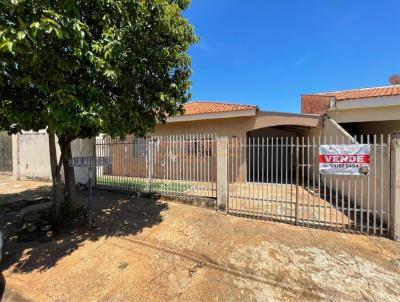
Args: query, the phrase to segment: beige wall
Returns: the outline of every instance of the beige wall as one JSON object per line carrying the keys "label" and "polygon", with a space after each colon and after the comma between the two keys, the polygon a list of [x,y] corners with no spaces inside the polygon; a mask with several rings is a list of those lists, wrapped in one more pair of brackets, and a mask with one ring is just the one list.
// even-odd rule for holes
{"label": "beige wall", "polygon": [[360,122],[383,121],[391,121],[400,119],[400,105],[398,106],[374,107],[365,108],[345,109],[329,109],[327,114],[337,122],[339,123]]}
{"label": "beige wall", "polygon": [[270,112],[258,112],[256,116],[250,117],[243,117],[209,120],[204,120],[185,122],[175,122],[162,125],[157,125],[153,134],[151,135],[169,135],[192,134],[204,133],[215,134],[219,136],[238,137],[246,137],[247,132],[252,130],[276,126],[288,125],[292,125],[308,127],[322,127],[322,121],[319,116]]}

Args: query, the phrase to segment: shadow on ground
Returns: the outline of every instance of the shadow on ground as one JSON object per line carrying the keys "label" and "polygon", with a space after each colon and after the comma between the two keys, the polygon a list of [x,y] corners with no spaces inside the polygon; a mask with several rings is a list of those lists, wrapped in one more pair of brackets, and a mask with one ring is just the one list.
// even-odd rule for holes
{"label": "shadow on ground", "polygon": [[[31,242],[18,242],[11,234],[9,240],[5,244],[3,251],[3,261],[0,266],[1,271],[13,266],[14,272],[29,272],[35,270],[46,270],[54,266],[58,261],[78,248],[87,240],[95,241],[102,237],[134,235],[141,232],[145,228],[149,228],[162,222],[162,217],[161,213],[168,208],[167,204],[151,198],[139,198],[131,196],[100,191],[95,191],[93,198],[93,215],[94,227],[89,228],[86,222],[82,220],[72,222],[68,221],[56,231],[54,236],[51,241],[45,242],[29,241]],[[2,201],[22,196],[40,196],[49,193],[41,187],[37,190],[30,190],[13,194],[4,194],[0,195]],[[12,224],[17,222],[16,217],[6,217],[2,228],[8,227]],[[87,197],[87,192],[81,191],[78,195],[81,202],[86,203]]]}

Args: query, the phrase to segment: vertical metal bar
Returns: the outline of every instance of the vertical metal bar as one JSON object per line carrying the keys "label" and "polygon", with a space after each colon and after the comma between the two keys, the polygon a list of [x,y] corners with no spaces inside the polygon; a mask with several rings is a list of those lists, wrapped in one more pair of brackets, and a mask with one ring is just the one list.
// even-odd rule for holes
{"label": "vertical metal bar", "polygon": [[260,140],[258,136],[257,139],[257,212],[260,219],[260,196],[259,192],[260,188]]}
{"label": "vertical metal bar", "polygon": [[155,165],[156,157],[156,149],[155,145],[156,145],[154,136],[153,136],[149,138],[151,151],[151,169],[150,178],[151,182],[150,189],[153,193],[155,191],[156,181],[155,173],[155,169],[156,163]]}
{"label": "vertical metal bar", "polygon": [[[394,200],[391,200],[390,191],[391,193],[391,179],[390,175],[388,176],[387,177],[387,191],[389,195],[386,201],[387,209],[386,208],[387,220],[387,229],[386,227],[387,234],[390,234],[391,216],[391,202],[394,202]],[[388,169],[391,169],[391,152],[390,147],[392,144],[391,140],[391,136],[392,135],[388,134],[387,141],[387,146],[386,151],[387,149],[386,157],[386,161]]]}
{"label": "vertical metal bar", "polygon": [[305,140],[303,136],[302,138],[302,165],[301,163],[302,169],[302,182],[301,186],[302,192],[302,223],[304,226],[305,220],[305,213],[304,209],[305,203],[304,192],[305,194],[305,189],[304,187],[306,182],[305,181],[305,165],[306,161],[305,154]]}
{"label": "vertical metal bar", "polygon": [[181,185],[180,193],[181,195],[185,194],[186,188],[185,189],[186,183],[186,179],[187,181],[186,174],[186,169],[185,150],[185,135],[181,135],[180,146],[180,153],[181,169],[181,178],[180,187]]}
{"label": "vertical metal bar", "polygon": [[264,161],[265,143],[265,139],[266,138],[262,137],[262,156],[261,154],[262,162],[262,168],[261,175],[262,173],[261,186],[262,192],[261,203],[262,201],[261,207],[262,217],[266,216],[264,214]]}
{"label": "vertical metal bar", "polygon": [[[204,188],[205,164],[205,148],[204,150],[205,142],[204,133],[200,135],[201,139],[200,137],[201,145],[200,143],[201,148],[200,157],[200,164],[199,162],[200,168],[200,179],[199,177],[200,195],[203,196],[204,196]],[[226,151],[228,152],[227,156],[229,156],[229,150]],[[228,175],[228,181],[229,179],[229,173]],[[228,164],[229,162],[229,157],[228,159]],[[229,145],[229,141],[228,139],[228,143]],[[227,148],[228,150],[228,145]]]}
{"label": "vertical metal bar", "polygon": [[[357,211],[358,213],[357,206],[357,193],[358,187],[357,180],[357,176],[353,176],[354,182],[354,203],[353,208],[354,214],[353,212],[354,225],[354,229],[357,230]],[[356,144],[358,144],[357,136],[355,134],[354,139]]]}
{"label": "vertical metal bar", "polygon": [[189,174],[189,179],[192,186],[193,182],[193,173],[194,169],[193,162],[193,150],[194,146],[193,141],[193,134],[190,134],[189,139]]}
{"label": "vertical metal bar", "polygon": [[171,182],[171,193],[174,195],[178,195],[178,187],[177,174],[178,160],[179,162],[177,151],[177,135],[172,135],[171,138],[171,149],[172,153],[171,164],[172,181]]}
{"label": "vertical metal bar", "polygon": [[210,160],[213,154],[210,143],[211,141],[211,136],[212,135],[208,134],[207,143],[207,185],[209,189],[208,195],[211,197],[212,197],[212,185],[210,185]]}
{"label": "vertical metal bar", "polygon": [[[312,161],[311,165],[312,173],[312,194],[312,204],[313,212],[312,210],[313,216],[313,220],[316,221],[315,214],[315,136],[313,136],[312,139]],[[320,218],[318,215],[318,225],[320,221]]]}
{"label": "vertical metal bar", "polygon": [[[332,203],[333,194],[332,189],[333,191],[332,184],[332,175],[329,175],[330,191],[330,223],[329,227],[332,228],[332,213],[333,201]],[[332,138],[330,135],[330,145],[332,145]]]}
{"label": "vertical metal bar", "polygon": [[293,186],[293,161],[294,151],[293,153],[294,148],[293,143],[294,145],[293,137],[291,137],[290,140],[290,220],[293,221],[293,194],[292,190]]}
{"label": "vertical metal bar", "polygon": [[173,190],[173,194],[176,195],[178,195],[178,167],[179,161],[178,154],[177,149],[178,151],[177,144],[177,140],[178,135],[173,135],[171,145],[172,143],[173,155],[172,165],[173,171],[173,182],[171,188]]}
{"label": "vertical metal bar", "polygon": [[[377,192],[377,151],[376,153],[377,147],[377,138],[376,134],[373,135],[374,161],[374,170],[373,189],[374,198],[373,201],[373,234],[376,234],[376,226],[377,222],[376,219],[376,208],[377,200],[376,196]],[[381,175],[381,179],[383,176],[384,175]]]}
{"label": "vertical metal bar", "polygon": [[167,165],[168,163],[167,170],[167,175],[168,183],[166,187],[166,189],[168,192],[168,194],[171,194],[172,181],[171,164],[172,153],[171,142],[171,135],[170,135],[168,136],[167,137]]}
{"label": "vertical metal bar", "polygon": [[[364,177],[361,176],[360,181],[360,231],[363,232],[364,230],[363,218],[364,214],[364,199],[363,201],[364,194],[364,190],[363,186],[364,182]],[[363,135],[360,135],[361,144],[363,144],[363,139],[364,141]]]}
{"label": "vertical metal bar", "polygon": [[241,151],[242,145],[242,139],[243,138],[239,137],[236,142],[236,154],[237,158],[238,172],[237,179],[236,179],[234,191],[237,196],[237,204],[236,206],[238,212],[240,210],[241,200],[241,194],[242,174],[242,164],[241,157],[242,149]]}
{"label": "vertical metal bar", "polygon": [[[339,188],[338,177],[336,174],[335,179],[336,196],[335,210],[336,226],[337,228],[338,226],[338,211],[339,195]],[[335,143],[337,146],[338,144],[338,136],[336,136]]]}
{"label": "vertical metal bar", "polygon": [[200,153],[199,155],[200,147],[199,134],[196,134],[196,171],[196,188],[197,196],[199,196],[199,167],[200,169],[199,165]]}
{"label": "vertical metal bar", "polygon": [[239,211],[243,210],[242,209],[243,202],[242,187],[242,183],[245,183],[245,177],[246,177],[244,169],[247,167],[243,161],[243,154],[245,150],[245,141],[242,141],[246,138],[240,137],[240,150],[239,148],[240,155],[239,159],[240,163],[240,172],[239,189]]}
{"label": "vertical metal bar", "polygon": [[255,158],[256,160],[255,153],[256,148],[255,141],[255,137],[252,137],[252,174],[252,198],[253,196],[252,205],[252,211],[254,215],[255,209],[255,201],[256,203],[255,196]]}
{"label": "vertical metal bar", "polygon": [[[370,175],[368,175],[367,178],[367,233],[371,232],[370,231]],[[367,144],[370,145],[370,135],[367,135]]]}
{"label": "vertical metal bar", "polygon": [[173,156],[172,141],[172,135],[168,135],[168,157],[167,155],[168,169],[167,173],[168,175],[168,184],[167,186],[168,194],[174,194],[173,187],[173,169],[172,160]]}
{"label": "vertical metal bar", "polygon": [[175,143],[176,147],[176,167],[177,171],[176,176],[176,194],[179,195],[181,194],[181,155],[180,148],[181,134],[178,134],[176,137]]}
{"label": "vertical metal bar", "polygon": [[[323,180],[324,186],[324,226],[326,226],[327,220],[326,213],[327,215],[327,205],[328,201],[327,196],[327,188],[326,190],[327,184],[327,177],[325,173],[323,176],[324,178],[324,182]],[[324,145],[328,144],[327,143],[326,140],[326,136],[324,136]]]}
{"label": "vertical metal bar", "polygon": [[278,200],[278,184],[279,166],[279,137],[276,137],[275,140],[275,148],[276,146],[275,153],[275,200],[276,212],[275,219],[278,220],[278,205],[279,207]]}
{"label": "vertical metal bar", "polygon": [[117,144],[118,150],[118,154],[119,168],[120,172],[118,176],[118,183],[120,187],[121,190],[124,191],[123,176],[123,165],[122,161],[123,155],[123,147],[121,143],[121,138],[118,138]]}
{"label": "vertical metal bar", "polygon": [[180,195],[181,191],[181,154],[180,150],[181,134],[177,134],[179,135],[176,135],[175,143],[176,153],[176,188],[175,186],[176,195]]}
{"label": "vertical metal bar", "polygon": [[246,177],[246,191],[245,196],[246,194],[246,210],[249,214],[250,206],[250,202],[251,194],[250,189],[251,169],[251,139],[249,136],[247,139],[247,152],[246,156],[247,170],[248,171]]}
{"label": "vertical metal bar", "polygon": [[283,137],[281,137],[280,140],[280,183],[279,181],[280,187],[280,204],[281,220],[283,220]]}
{"label": "vertical metal bar", "polygon": [[267,137],[266,140],[266,213],[269,218],[270,216],[269,205],[271,204],[269,196],[270,192],[270,184],[269,171],[270,167],[269,162],[270,164],[269,149],[269,137]]}
{"label": "vertical metal bar", "polygon": [[[348,227],[350,230],[351,226],[351,178],[348,174],[347,178],[348,182],[348,188],[347,192],[348,196],[347,206],[348,218]],[[348,144],[351,144],[351,138],[352,137],[348,136]]]}
{"label": "vertical metal bar", "polygon": [[[341,195],[342,199],[341,206],[341,220],[342,228],[344,228],[344,212],[345,214],[344,208],[345,196],[344,179],[344,174],[341,178],[341,188],[342,186]],[[344,144],[344,136],[342,136],[342,144]]]}
{"label": "vertical metal bar", "polygon": [[299,137],[296,137],[296,196],[295,203],[296,201],[295,210],[295,225],[298,225],[299,207],[299,171],[300,167],[299,154]]}
{"label": "vertical metal bar", "polygon": [[284,197],[285,201],[285,220],[288,220],[290,217],[287,212],[288,204],[288,200],[287,196],[288,192],[288,139],[290,138],[286,137],[285,140],[285,191],[284,189],[285,195]]}
{"label": "vertical metal bar", "polygon": [[270,157],[271,163],[271,182],[270,193],[271,199],[270,197],[271,213],[271,218],[273,218],[274,211],[273,206],[275,203],[274,190],[275,186],[274,181],[275,183],[274,177],[274,173],[275,169],[274,164],[274,137],[272,137],[271,140],[271,159]]}
{"label": "vertical metal bar", "polygon": [[[239,156],[238,149],[238,140],[236,136],[235,138],[234,153],[235,158],[235,162],[236,170],[235,177],[234,181],[232,178],[232,188],[236,185],[237,181],[238,180],[240,176],[239,177],[240,172],[238,164],[238,154]],[[236,200],[235,206],[235,210],[239,209],[238,208],[238,200],[239,202],[238,195],[238,191],[237,187],[235,191],[235,189],[233,189],[235,193],[236,197],[235,202]],[[233,144],[233,140],[232,138],[232,142]],[[232,191],[231,189],[230,193]]]}
{"label": "vertical metal bar", "polygon": [[[228,173],[228,187],[232,188],[233,184],[234,172],[234,144],[233,146],[234,140],[232,139],[228,139],[228,167],[230,161],[231,170],[230,168],[230,173]],[[228,200],[232,200],[232,202],[228,204],[234,209],[235,209],[234,203],[235,205],[237,204],[233,202],[236,201],[233,197],[229,196]],[[228,189],[228,194],[233,191],[231,189]],[[229,208],[228,206],[228,210],[229,212]]]}
{"label": "vertical metal bar", "polygon": [[[384,151],[384,137],[382,133],[380,136],[380,152],[381,150],[380,165],[381,169],[380,170],[381,173],[380,178],[380,235],[383,235],[383,188],[384,168],[384,155],[383,157]],[[389,145],[389,140],[388,143]]]}
{"label": "vertical metal bar", "polygon": [[307,136],[307,193],[307,224],[309,227],[310,223],[310,219],[311,221],[310,215],[311,211],[310,206],[310,138],[311,137]]}

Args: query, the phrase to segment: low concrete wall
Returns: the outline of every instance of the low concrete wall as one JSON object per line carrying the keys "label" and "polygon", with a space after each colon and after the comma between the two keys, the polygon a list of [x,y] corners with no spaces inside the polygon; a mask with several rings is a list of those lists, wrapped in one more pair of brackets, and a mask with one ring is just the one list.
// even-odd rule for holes
{"label": "low concrete wall", "polygon": [[[51,181],[51,175],[48,135],[44,132],[29,132],[21,134],[15,135],[13,139],[13,149],[14,153],[13,160],[14,174],[17,179],[34,179],[46,181]],[[83,140],[79,139],[72,142],[72,156],[94,156],[94,140],[88,139]],[[88,173],[87,168],[75,168],[75,173],[76,183],[86,184],[88,181]],[[60,150],[58,144],[56,144],[57,152],[57,158],[60,154]]]}

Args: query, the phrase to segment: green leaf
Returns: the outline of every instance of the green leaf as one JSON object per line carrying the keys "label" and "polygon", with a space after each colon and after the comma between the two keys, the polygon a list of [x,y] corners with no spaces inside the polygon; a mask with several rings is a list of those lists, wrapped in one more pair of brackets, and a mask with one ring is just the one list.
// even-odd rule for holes
{"label": "green leaf", "polygon": [[58,23],[54,20],[53,19],[44,17],[45,18],[40,19],[43,21],[41,22],[48,23],[49,23],[59,28],[60,27],[59,23]]}
{"label": "green leaf", "polygon": [[25,38],[26,34],[24,31],[18,31],[16,35],[18,41],[19,40],[23,40]]}
{"label": "green leaf", "polygon": [[6,48],[8,51],[12,53],[13,51],[13,43],[11,41],[7,40],[3,42],[0,45],[0,49]]}
{"label": "green leaf", "polygon": [[115,71],[110,69],[106,69],[104,72],[104,75],[109,78],[111,79],[115,79],[117,76],[116,72]]}
{"label": "green leaf", "polygon": [[30,28],[34,28],[39,29],[40,27],[40,23],[38,22],[33,22],[32,24],[31,22]]}

